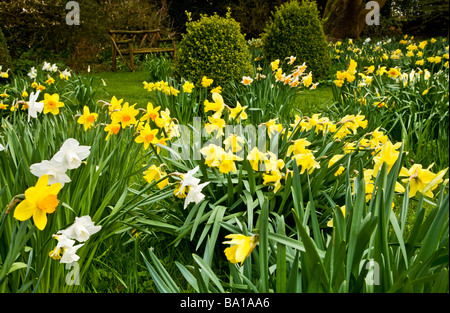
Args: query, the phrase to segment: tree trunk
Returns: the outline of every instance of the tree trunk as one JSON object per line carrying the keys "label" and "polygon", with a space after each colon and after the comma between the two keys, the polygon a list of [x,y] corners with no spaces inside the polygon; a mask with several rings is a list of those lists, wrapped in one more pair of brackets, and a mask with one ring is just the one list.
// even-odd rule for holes
{"label": "tree trunk", "polygon": [[[323,26],[325,34],[332,38],[340,39],[349,38],[358,38],[366,23],[366,16],[370,11],[369,9],[365,9],[365,3],[361,0],[328,0],[324,14],[324,24]],[[380,10],[386,2],[386,0],[377,0]]]}

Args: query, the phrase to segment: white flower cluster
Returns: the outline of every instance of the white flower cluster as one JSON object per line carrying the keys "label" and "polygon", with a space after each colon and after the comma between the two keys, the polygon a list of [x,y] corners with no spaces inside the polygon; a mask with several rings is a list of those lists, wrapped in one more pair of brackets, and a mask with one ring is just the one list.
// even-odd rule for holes
{"label": "white flower cluster", "polygon": [[56,64],[51,65],[50,63],[46,62],[44,62],[44,64],[42,68],[42,70],[53,72],[59,71],[58,70],[58,66],[57,68]]}
{"label": "white flower cluster", "polygon": [[82,164],[80,163],[90,155],[90,146],[80,146],[79,142],[72,138],[68,138],[63,144],[61,148],[53,157],[50,161],[45,160],[40,163],[35,163],[30,166],[30,170],[33,175],[40,177],[47,174],[49,178],[48,184],[51,185],[56,183],[60,183],[62,188],[64,184],[72,181],[66,173],[67,170],[78,168]]}
{"label": "white flower cluster", "polygon": [[209,184],[209,181],[199,185],[200,179],[193,176],[199,170],[199,166],[196,166],[195,168],[189,171],[185,174],[175,173],[177,175],[182,179],[178,193],[179,195],[185,191],[185,188],[189,191],[185,199],[184,208],[185,210],[188,204],[193,202],[198,203],[204,199],[205,195],[201,192],[205,186]]}
{"label": "white flower cluster", "polygon": [[[61,263],[70,263],[78,261],[79,257],[76,253],[79,248],[83,246],[86,241],[90,238],[90,236],[101,230],[101,226],[95,226],[92,221],[90,216],[86,215],[87,216],[77,217],[75,218],[75,222],[69,227],[67,229],[61,230],[56,233],[52,237],[58,240],[58,244],[56,246],[48,255],[54,259],[59,259]],[[75,246],[76,241],[81,242]]]}

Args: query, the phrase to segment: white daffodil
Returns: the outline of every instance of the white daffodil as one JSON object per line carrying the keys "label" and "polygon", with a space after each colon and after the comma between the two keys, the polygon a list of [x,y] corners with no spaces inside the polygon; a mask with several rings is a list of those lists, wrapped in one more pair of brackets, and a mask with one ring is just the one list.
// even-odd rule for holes
{"label": "white daffodil", "polygon": [[41,113],[43,109],[44,105],[44,103],[42,102],[38,102],[36,101],[39,95],[40,91],[39,89],[38,91],[34,93],[33,91],[30,95],[30,96],[28,104],[28,122],[30,122],[30,117],[37,118],[37,113]]}
{"label": "white daffodil", "polygon": [[76,253],[79,248],[85,244],[74,245],[76,240],[73,240],[64,235],[53,235],[53,238],[57,239],[58,243],[54,249],[49,254],[50,257],[54,259],[59,259],[61,263],[70,263],[78,261],[80,257]]}
{"label": "white daffodil", "polygon": [[189,171],[185,174],[176,173],[181,177],[182,180],[179,193],[182,193],[184,189],[184,188],[188,187],[193,188],[199,185],[200,179],[194,177],[193,175],[199,170],[199,166],[196,166],[195,168]]}
{"label": "white daffodil", "polygon": [[49,71],[53,72],[57,72],[58,70],[58,66],[57,68],[56,64],[53,64],[49,69]]}
{"label": "white daffodil", "polygon": [[60,163],[67,169],[74,169],[80,166],[82,161],[88,157],[90,153],[90,146],[80,146],[79,142],[72,138],[68,138],[63,144],[59,151],[53,156],[52,161]]}
{"label": "white daffodil", "polygon": [[92,221],[90,216],[86,215],[87,216],[77,217],[75,218],[75,222],[68,228],[64,230],[59,231],[58,234],[61,234],[76,240],[80,242],[84,242],[88,240],[90,236],[101,230],[101,226],[95,226]]}
{"label": "white daffodil", "polygon": [[205,196],[202,192],[202,190],[205,186],[209,184],[209,182],[204,182],[206,183],[200,184],[190,188],[188,193],[185,199],[184,208],[185,210],[188,205],[188,204],[193,202],[197,204],[198,203],[203,200]]}
{"label": "white daffodil", "polygon": [[0,151],[6,150],[5,149],[5,148],[1,143],[0,145]]}
{"label": "white daffodil", "polygon": [[51,65],[51,64],[45,61],[44,62],[42,69],[43,70],[50,71]]}
{"label": "white daffodil", "polygon": [[37,69],[36,71],[35,67],[33,67],[29,70],[31,71],[27,74],[30,78],[31,79],[35,79],[37,76]]}
{"label": "white daffodil", "polygon": [[30,166],[30,170],[33,175],[40,177],[44,175],[48,175],[48,184],[51,185],[56,183],[60,183],[63,188],[64,184],[70,182],[71,180],[66,174],[66,168],[60,162],[44,160],[40,163],[35,163]]}

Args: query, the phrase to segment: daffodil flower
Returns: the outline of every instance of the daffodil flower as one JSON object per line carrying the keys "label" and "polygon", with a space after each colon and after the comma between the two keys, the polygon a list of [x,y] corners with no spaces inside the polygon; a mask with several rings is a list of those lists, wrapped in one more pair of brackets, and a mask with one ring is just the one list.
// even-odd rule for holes
{"label": "daffodil flower", "polygon": [[271,173],[264,173],[263,176],[263,183],[264,185],[271,184],[275,187],[274,188],[273,192],[276,193],[279,189],[281,186],[281,179],[283,178],[281,172],[278,170],[273,170],[269,172]]}
{"label": "daffodil flower", "polygon": [[[149,184],[153,182],[154,181],[158,181],[162,179],[163,177],[167,175],[166,173],[161,171],[161,166],[157,167],[157,166],[153,164],[143,173],[143,177]],[[168,178],[167,178],[157,184],[160,189],[162,189],[167,185],[169,181]]]}
{"label": "daffodil flower", "polygon": [[399,156],[399,152],[396,150],[401,147],[402,143],[400,142],[393,144],[389,141],[388,141],[379,149],[379,153],[374,157],[374,170],[373,174],[376,178],[376,176],[381,167],[383,163],[387,163],[388,168],[388,172],[389,172],[397,160]]}
{"label": "daffodil flower", "polygon": [[199,171],[199,166],[198,166],[184,174],[176,172],[171,174],[181,178],[181,181],[175,190],[175,195],[180,198],[185,198],[184,208],[188,207],[188,204],[193,202],[198,203],[204,199],[204,195],[202,194],[202,190],[205,186],[209,184],[209,181],[199,185],[200,181],[201,180],[193,176]]}
{"label": "daffodil flower", "polygon": [[40,91],[39,90],[35,92],[33,92],[31,93],[29,98],[28,107],[28,122],[30,122],[30,117],[37,118],[37,113],[41,113],[42,112],[44,107],[44,103],[42,102],[37,102],[37,99],[39,96]]}
{"label": "daffodil flower", "polygon": [[60,260],[60,263],[70,263],[78,261],[80,257],[76,253],[78,249],[85,244],[81,244],[75,245],[75,240],[69,238],[65,235],[53,235],[52,237],[58,240],[58,244],[56,246],[49,254],[50,257],[56,260]]}
{"label": "daffodil flower", "polygon": [[188,81],[187,81],[183,84],[182,89],[183,87],[183,92],[187,93],[191,93],[195,86],[194,84]]}
{"label": "daffodil flower", "polygon": [[61,185],[61,189],[64,185],[72,180],[66,175],[67,168],[61,163],[54,160],[52,161],[45,160],[41,162],[30,165],[30,172],[34,175],[38,177],[47,176],[47,180],[50,185],[57,183]]}
{"label": "daffodil flower", "polygon": [[149,124],[147,122],[142,130],[140,130],[139,135],[135,138],[135,142],[138,143],[143,143],[144,147],[144,149],[148,149],[149,145],[152,144],[157,144],[159,139],[155,136],[158,134],[159,130],[157,129],[151,129]]}
{"label": "daffodil flower", "polygon": [[47,93],[44,96],[44,114],[53,113],[51,114],[55,115],[59,114],[59,108],[64,106],[64,103],[60,101],[60,98],[58,94],[55,94],[51,95]]}
{"label": "daffodil flower", "polygon": [[95,226],[94,222],[92,221],[90,216],[87,215],[79,217],[75,217],[75,221],[71,226],[66,229],[58,231],[57,233],[65,236],[68,238],[74,239],[80,242],[84,242],[88,240],[91,236],[101,230],[101,226]]}
{"label": "daffodil flower", "polygon": [[410,184],[409,197],[414,197],[418,192],[426,196],[431,198],[434,196],[432,191],[443,181],[443,177],[448,169],[442,170],[436,174],[430,171],[430,169],[433,165],[433,164],[424,170],[421,164],[414,164],[410,169],[402,168],[399,176],[408,177],[401,181],[406,184],[409,180]]}
{"label": "daffodil flower", "polygon": [[25,192],[25,199],[17,205],[14,211],[14,217],[20,221],[25,221],[32,217],[36,226],[39,230],[43,230],[47,223],[47,214],[50,214],[54,212],[59,203],[57,196],[61,188],[61,183],[56,183],[49,186],[48,183],[49,179],[47,175],[42,175],[34,187],[28,188]]}
{"label": "daffodil flower", "polygon": [[80,166],[82,161],[86,159],[90,154],[90,146],[81,146],[77,140],[72,138],[68,138],[63,144],[60,149],[53,157],[51,161],[59,162],[64,168],[69,169],[74,169]]}
{"label": "daffodil flower", "polygon": [[293,156],[292,159],[296,161],[298,166],[301,166],[301,169],[300,174],[303,174],[307,169],[310,174],[311,174],[315,168],[320,168],[320,164],[316,161],[314,155],[309,151],[305,153],[301,153]]}
{"label": "daffodil flower", "polygon": [[230,113],[229,118],[232,119],[236,120],[238,122],[242,120],[246,120],[248,117],[247,112],[246,114],[245,110],[247,107],[248,106],[242,107],[241,105],[238,101],[237,104],[235,108],[230,108]]}
{"label": "daffodil flower", "polygon": [[97,119],[98,118],[98,114],[93,112],[91,113],[89,109],[89,107],[85,106],[83,108],[83,114],[78,118],[77,123],[84,125],[84,129],[85,131],[92,128],[92,127],[94,123]]}
{"label": "daffodil flower", "polygon": [[201,83],[203,87],[207,88],[208,87],[213,83],[213,79],[210,79],[205,76],[203,76],[202,79]]}
{"label": "daffodil flower", "polygon": [[152,103],[150,101],[147,105],[146,113],[140,118],[140,121],[147,121],[147,123],[150,119],[153,121],[157,120],[156,119],[159,115],[160,106],[158,106],[154,108]]}
{"label": "daffodil flower", "polygon": [[230,244],[231,246],[225,249],[224,252],[227,258],[231,263],[235,264],[239,263],[242,265],[245,260],[251,253],[257,245],[259,237],[258,235],[247,236],[240,234],[231,234],[224,237],[232,240],[222,242],[225,244]]}
{"label": "daffodil flower", "polygon": [[220,115],[225,106],[224,103],[223,97],[218,93],[214,92],[216,93],[212,93],[212,100],[215,102],[210,102],[210,101],[206,99],[204,102],[204,110],[205,112],[212,111],[217,112],[215,113],[216,117],[220,117]]}

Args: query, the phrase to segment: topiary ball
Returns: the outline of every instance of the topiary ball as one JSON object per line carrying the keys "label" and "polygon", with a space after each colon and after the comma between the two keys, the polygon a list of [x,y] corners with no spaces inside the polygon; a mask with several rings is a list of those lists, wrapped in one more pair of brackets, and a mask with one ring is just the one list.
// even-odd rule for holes
{"label": "topiary ball", "polygon": [[229,13],[225,17],[221,17],[216,14],[211,16],[201,15],[200,19],[196,21],[189,20],[186,25],[186,31],[177,47],[175,62],[175,75],[179,78],[189,79],[195,83],[199,83],[203,76],[214,79],[214,85],[226,88],[230,81],[236,79],[240,80],[242,76],[250,73],[252,69],[251,62],[251,58],[245,38],[241,31],[239,23],[232,19]]}
{"label": "topiary ball", "polygon": [[300,63],[305,62],[309,69],[313,74],[314,80],[325,78],[329,73],[331,65],[331,59],[329,53],[328,44],[319,17],[319,13],[316,3],[313,1],[304,0],[300,5],[297,1],[292,1],[284,4],[277,8],[267,25],[261,37],[263,44],[263,54],[267,60],[283,59],[290,56],[295,56]]}

